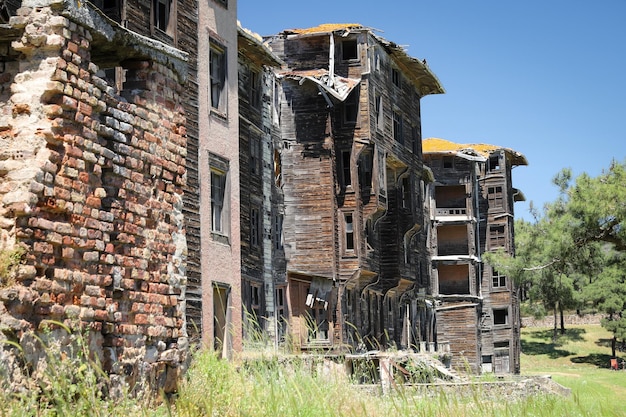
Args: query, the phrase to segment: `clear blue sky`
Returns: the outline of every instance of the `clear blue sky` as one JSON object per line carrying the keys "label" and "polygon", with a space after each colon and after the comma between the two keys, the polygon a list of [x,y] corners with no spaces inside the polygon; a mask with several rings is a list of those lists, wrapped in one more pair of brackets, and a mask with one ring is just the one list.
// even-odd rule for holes
{"label": "clear blue sky", "polygon": [[516,149],[527,157],[530,164],[513,170],[513,184],[524,192],[527,202],[516,203],[516,217],[530,218],[528,210],[530,200],[539,208],[557,197],[558,192],[551,180],[562,168],[569,167],[576,176],[583,172],[596,176],[614,160],[626,162],[626,0],[528,0],[524,1],[412,0],[387,1],[323,0],[304,2],[281,0],[238,0],[238,16],[243,26],[262,35],[272,35],[285,29],[313,27],[323,23],[357,23],[380,30],[379,35],[405,47],[411,56],[426,60],[446,90],[446,94],[425,97],[422,101],[422,137],[437,137],[460,143],[488,143]]}

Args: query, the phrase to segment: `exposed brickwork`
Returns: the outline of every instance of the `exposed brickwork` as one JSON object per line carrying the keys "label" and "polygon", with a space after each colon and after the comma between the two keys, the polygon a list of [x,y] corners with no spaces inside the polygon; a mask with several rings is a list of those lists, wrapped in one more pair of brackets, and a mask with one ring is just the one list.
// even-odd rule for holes
{"label": "exposed brickwork", "polygon": [[0,111],[0,250],[21,244],[26,250],[25,264],[20,268],[16,285],[0,289],[0,323],[4,336],[20,342],[24,335],[49,319],[90,329],[90,345],[110,373],[123,372],[134,383],[145,377],[170,390],[186,353],[186,329],[184,311],[186,241],[182,211],[186,150],[185,116],[180,97],[182,93],[181,76],[165,65],[167,59],[144,60],[129,52],[119,64],[126,70],[123,90],[118,93],[92,59],[95,30],[76,23],[47,7],[32,9],[23,7],[11,21],[13,27],[23,29],[23,35],[11,44],[22,56],[6,65],[1,77]]}

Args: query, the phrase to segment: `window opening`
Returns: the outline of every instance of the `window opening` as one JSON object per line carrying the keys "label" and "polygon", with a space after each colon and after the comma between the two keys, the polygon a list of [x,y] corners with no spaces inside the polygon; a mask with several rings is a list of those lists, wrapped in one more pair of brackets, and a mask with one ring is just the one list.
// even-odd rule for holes
{"label": "window opening", "polygon": [[403,133],[402,129],[403,125],[402,116],[400,113],[394,111],[393,114],[393,133],[394,141],[395,139],[398,143],[403,144],[404,142],[403,137]]}
{"label": "window opening", "polygon": [[346,40],[342,42],[342,60],[346,61],[351,60],[358,60],[358,45],[356,40]]}
{"label": "window opening", "polygon": [[342,150],[341,153],[342,177],[344,187],[347,187],[351,185],[351,150]]}
{"label": "window opening", "polygon": [[353,217],[352,213],[344,213],[344,217],[345,247],[346,252],[350,252],[354,251],[355,247],[354,240],[354,232]]}
{"label": "window opening", "polygon": [[357,122],[358,114],[358,107],[359,101],[358,103],[359,95],[355,88],[349,95],[346,99],[343,106],[344,112],[344,118],[343,122],[346,124],[354,124]]}
{"label": "window opening", "polygon": [[225,87],[226,73],[226,50],[213,42],[211,42],[210,51],[210,72],[211,94],[211,107],[225,113],[226,107]]}
{"label": "window opening", "polygon": [[394,86],[398,87],[402,86],[399,84],[401,83],[400,78],[400,74],[398,70],[394,68],[392,68],[391,72],[392,82]]}
{"label": "window opening", "polygon": [[494,325],[504,325],[508,324],[508,309],[504,308],[505,309],[494,309],[493,312],[493,319]]}
{"label": "window opening", "polygon": [[495,288],[506,288],[506,276],[500,274],[495,268],[493,269],[492,270],[492,287]]}
{"label": "window opening", "polygon": [[376,125],[376,129],[380,131],[384,131],[383,105],[383,99],[382,95],[378,94],[375,98],[375,105]]}

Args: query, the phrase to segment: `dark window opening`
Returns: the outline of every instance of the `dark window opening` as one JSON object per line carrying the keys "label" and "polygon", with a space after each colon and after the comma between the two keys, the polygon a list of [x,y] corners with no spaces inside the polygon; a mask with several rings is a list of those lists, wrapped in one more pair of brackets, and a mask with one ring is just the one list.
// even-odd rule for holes
{"label": "dark window opening", "polygon": [[391,72],[392,82],[394,86],[399,87],[401,86],[400,75],[399,71],[397,69],[393,68],[392,68]]}
{"label": "dark window opening", "polygon": [[454,158],[452,157],[444,157],[443,160],[443,168],[446,169],[453,169],[454,167]]}
{"label": "dark window opening", "polygon": [[498,155],[494,155],[496,156],[491,156],[489,159],[489,170],[493,171],[495,170],[499,170],[500,168],[500,159]]}
{"label": "dark window opening", "polygon": [[493,312],[493,319],[494,325],[504,325],[508,324],[508,309],[494,309]]}
{"label": "dark window opening", "polygon": [[342,59],[345,61],[358,59],[358,46],[356,40],[346,40],[342,42]]}
{"label": "dark window opening", "polygon": [[343,186],[346,187],[351,185],[351,163],[350,165],[351,158],[351,154],[350,150],[342,150],[341,153],[342,176]]}
{"label": "dark window opening", "polygon": [[344,103],[343,108],[344,109],[343,114],[344,115],[343,122],[346,124],[354,124],[357,122],[358,114],[359,96],[358,92],[354,90],[347,98]]}

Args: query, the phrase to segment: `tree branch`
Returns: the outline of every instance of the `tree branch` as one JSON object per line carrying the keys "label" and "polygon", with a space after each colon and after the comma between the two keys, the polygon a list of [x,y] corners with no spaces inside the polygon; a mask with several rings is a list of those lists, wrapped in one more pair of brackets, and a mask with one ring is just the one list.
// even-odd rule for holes
{"label": "tree branch", "polygon": [[550,262],[544,265],[527,268],[522,268],[523,271],[535,271],[539,270],[544,269],[552,265],[557,262],[560,262],[560,259],[556,258]]}

